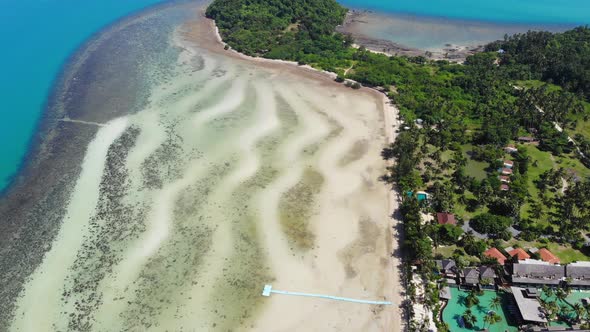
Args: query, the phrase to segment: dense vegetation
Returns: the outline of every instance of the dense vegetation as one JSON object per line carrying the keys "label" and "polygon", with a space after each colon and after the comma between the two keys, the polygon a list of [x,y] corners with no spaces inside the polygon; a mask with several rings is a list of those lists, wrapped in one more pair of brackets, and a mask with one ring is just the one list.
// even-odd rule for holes
{"label": "dense vegetation", "polygon": [[345,55],[338,55],[339,52],[346,51],[352,40],[340,34],[334,33],[335,27],[342,23],[347,10],[334,0],[216,0],[207,9],[206,13],[207,17],[214,19],[225,42],[238,51],[249,55],[298,61],[304,63],[320,63],[324,66],[333,68],[344,63]]}
{"label": "dense vegetation", "polygon": [[[337,73],[338,80],[352,87],[354,82],[380,89],[399,107],[404,125],[395,142],[382,151],[383,159],[396,161],[382,179],[398,188],[404,198],[400,211],[403,217],[404,237],[403,246],[409,262],[423,262],[424,271],[431,271],[433,257],[453,257],[459,267],[481,263],[493,263],[482,253],[489,247],[516,246],[523,242],[539,247],[550,247],[564,262],[587,258],[586,232],[590,231],[590,97],[590,29],[582,27],[563,33],[533,32],[512,36],[486,46],[486,51],[469,57],[463,64],[427,60],[424,56],[412,58],[388,56],[350,47],[351,38],[334,32],[334,27],[342,22],[346,10],[331,0],[215,0],[206,13],[215,19],[226,42],[234,49],[252,55],[292,60]],[[440,225],[422,220],[423,212],[450,212],[456,215],[458,225]],[[430,193],[428,200],[421,201],[413,194],[420,190]],[[506,160],[510,162],[511,170],[500,176]],[[506,145],[514,145],[519,151],[505,152]],[[464,223],[477,232],[462,232]],[[430,290],[434,299],[438,291]]]}
{"label": "dense vegetation", "polygon": [[487,51],[495,51],[501,49],[505,51],[501,58],[501,64],[516,67],[521,67],[521,70],[514,72],[524,79],[538,79],[556,84],[570,91],[590,99],[590,51],[590,27],[580,27],[564,33],[537,32],[531,31],[524,34],[517,34],[510,37],[506,36],[504,40],[489,44],[486,48]]}

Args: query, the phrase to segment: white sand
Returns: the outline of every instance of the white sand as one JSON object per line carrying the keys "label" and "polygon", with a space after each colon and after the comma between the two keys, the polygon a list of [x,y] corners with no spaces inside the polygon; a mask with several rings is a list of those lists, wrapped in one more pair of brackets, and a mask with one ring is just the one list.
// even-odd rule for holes
{"label": "white sand", "polygon": [[60,309],[59,299],[63,290],[62,286],[67,272],[66,268],[72,265],[86,235],[89,231],[87,221],[93,213],[98,200],[98,192],[109,146],[114,141],[123,133],[128,124],[128,119],[122,118],[111,121],[100,129],[93,141],[89,146],[82,167],[82,171],[73,192],[86,192],[86,195],[73,196],[69,204],[62,228],[50,252],[46,255],[42,264],[31,277],[30,281],[18,302],[18,307],[13,324],[13,329],[23,331],[47,331],[51,329],[52,323],[57,323],[56,329],[65,330],[63,320],[59,319]]}

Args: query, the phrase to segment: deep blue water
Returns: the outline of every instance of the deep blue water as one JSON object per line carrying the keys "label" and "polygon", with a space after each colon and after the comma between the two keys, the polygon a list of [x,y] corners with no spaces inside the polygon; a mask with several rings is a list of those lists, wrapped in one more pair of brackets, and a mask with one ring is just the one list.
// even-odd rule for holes
{"label": "deep blue water", "polygon": [[497,23],[540,24],[564,25],[579,24],[590,24],[590,1],[586,0],[497,0],[489,1],[467,0],[406,0],[402,1],[394,0],[337,0],[342,4],[348,7],[370,9],[378,11],[423,16],[439,17],[455,19],[493,22]]}
{"label": "deep blue water", "polygon": [[0,191],[7,185],[10,176],[14,175],[22,159],[25,155],[53,83],[65,61],[82,43],[104,27],[128,14],[157,3],[162,0],[0,0],[0,75],[0,110],[2,117],[0,124]]}

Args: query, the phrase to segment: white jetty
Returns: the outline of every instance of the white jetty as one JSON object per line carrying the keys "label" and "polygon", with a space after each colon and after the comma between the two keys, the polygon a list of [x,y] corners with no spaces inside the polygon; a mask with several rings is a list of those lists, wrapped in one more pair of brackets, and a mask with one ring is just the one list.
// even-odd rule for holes
{"label": "white jetty", "polygon": [[367,304],[382,305],[391,305],[393,302],[385,301],[377,301],[363,300],[348,298],[327,295],[306,293],[285,291],[275,290],[272,289],[272,285],[265,285],[263,290],[262,295],[268,297],[273,293],[287,295],[310,297],[322,298],[334,300],[351,302]]}

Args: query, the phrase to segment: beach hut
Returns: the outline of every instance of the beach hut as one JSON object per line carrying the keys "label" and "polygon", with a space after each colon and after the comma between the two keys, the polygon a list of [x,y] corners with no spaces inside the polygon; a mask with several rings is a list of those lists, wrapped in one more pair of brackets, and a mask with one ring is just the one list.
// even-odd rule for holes
{"label": "beach hut", "polygon": [[500,171],[502,175],[511,175],[513,174],[513,170],[509,168],[502,168]]}
{"label": "beach hut", "polygon": [[443,225],[448,224],[452,225],[456,225],[456,222],[454,214],[444,212],[444,213],[439,212],[438,214],[437,212],[437,218],[438,224]]}

